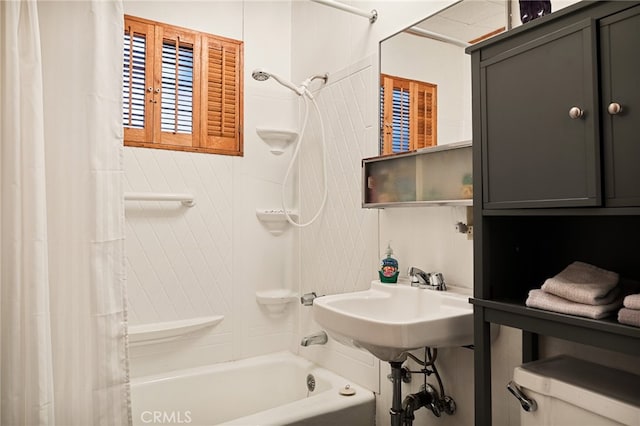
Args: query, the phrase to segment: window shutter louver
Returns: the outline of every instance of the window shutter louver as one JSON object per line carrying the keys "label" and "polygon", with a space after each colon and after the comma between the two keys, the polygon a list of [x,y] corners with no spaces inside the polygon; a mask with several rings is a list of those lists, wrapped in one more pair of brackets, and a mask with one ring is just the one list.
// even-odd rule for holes
{"label": "window shutter louver", "polygon": [[125,135],[125,140],[143,142],[151,138],[152,108],[147,108],[147,88],[152,86],[152,71],[149,66],[153,63],[153,45],[152,28],[146,24],[134,22],[127,22],[125,26],[123,58],[123,123]]}
{"label": "window shutter louver", "polygon": [[411,87],[413,103],[412,108],[412,144],[411,149],[418,149],[436,145],[437,138],[436,137],[437,124],[436,115],[436,87],[432,85],[417,83],[412,83]]}
{"label": "window shutter louver", "polygon": [[123,94],[125,101],[123,104],[123,120],[126,127],[137,129],[144,128],[145,121],[144,117],[145,77],[145,64],[144,59],[146,41],[144,35],[129,33],[125,35],[124,45]]}
{"label": "window shutter louver", "polygon": [[218,149],[231,151],[241,149],[240,129],[241,111],[241,106],[240,102],[242,91],[241,45],[237,42],[217,40],[209,37],[205,42],[206,68],[204,77],[207,82],[206,99],[203,106],[203,111],[206,111],[206,128],[204,132],[204,146]]}
{"label": "window shutter louver", "polygon": [[411,102],[409,92],[403,88],[394,88],[393,93],[393,111],[392,128],[393,134],[392,141],[392,149],[393,153],[404,152],[409,150],[410,142],[409,138],[410,136],[410,112]]}
{"label": "window shutter louver", "polygon": [[165,132],[191,134],[193,129],[192,123],[193,117],[193,46],[184,46],[180,44],[178,39],[177,44],[170,41],[163,42],[162,55],[162,80],[161,113],[161,130]]}
{"label": "window shutter louver", "polygon": [[194,33],[175,28],[157,28],[156,33],[156,40],[157,46],[156,57],[160,59],[155,71],[157,76],[156,83],[161,89],[156,99],[160,108],[156,112],[160,115],[156,123],[160,133],[155,139],[159,144],[186,147],[197,146],[197,139],[198,115],[193,101],[198,99],[199,80],[195,78],[198,66],[199,44],[198,39]]}

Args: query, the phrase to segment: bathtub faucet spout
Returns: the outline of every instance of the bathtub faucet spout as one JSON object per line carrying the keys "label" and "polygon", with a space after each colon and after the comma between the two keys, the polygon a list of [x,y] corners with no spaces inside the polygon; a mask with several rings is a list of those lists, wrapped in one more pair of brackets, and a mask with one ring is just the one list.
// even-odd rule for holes
{"label": "bathtub faucet spout", "polygon": [[307,346],[316,344],[321,345],[326,344],[328,340],[328,337],[325,331],[321,331],[316,333],[303,337],[301,341],[301,346]]}

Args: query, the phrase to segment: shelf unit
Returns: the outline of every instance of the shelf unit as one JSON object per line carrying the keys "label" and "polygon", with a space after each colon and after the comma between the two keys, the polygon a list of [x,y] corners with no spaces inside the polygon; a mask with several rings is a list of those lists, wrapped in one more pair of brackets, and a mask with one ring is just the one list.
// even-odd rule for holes
{"label": "shelf unit", "polygon": [[362,206],[366,208],[375,208],[421,206],[469,206],[473,205],[472,162],[472,142],[467,141],[426,148],[406,153],[362,159],[363,183]]}
{"label": "shelf unit", "polygon": [[[256,217],[271,234],[277,236],[282,234],[288,227],[289,223],[285,214],[284,210],[280,208],[281,209],[256,209]],[[287,213],[294,221],[298,219],[298,212],[294,210],[287,210]]]}
{"label": "shelf unit", "polygon": [[[629,51],[637,51],[640,39],[640,1],[583,1],[470,47],[473,91],[474,249],[474,320],[475,426],[492,426],[491,363],[490,325],[499,324],[522,330],[522,362],[538,359],[538,336],[548,336],[640,357],[640,329],[618,323],[615,310],[607,319],[597,320],[526,307],[525,303],[529,290],[540,288],[546,278],[553,277],[573,261],[580,260],[619,273],[625,280],[640,281],[640,227],[636,226],[640,218],[640,168],[635,164],[640,153],[636,136],[640,128],[634,105],[640,95],[635,79],[629,77],[640,72],[640,59]],[[611,112],[610,104],[621,102],[624,113]],[[584,114],[569,114],[574,107],[579,108]]]}
{"label": "shelf unit", "polygon": [[256,299],[257,303],[265,308],[272,316],[278,316],[282,314],[290,304],[297,300],[297,294],[290,290],[286,289],[272,289],[270,290],[256,291]]}
{"label": "shelf unit", "polygon": [[205,329],[214,327],[224,320],[224,315],[215,315],[213,316],[199,317],[187,319],[129,326],[128,330],[129,341],[132,346],[139,346],[159,343],[181,338],[188,335]]}
{"label": "shelf unit", "polygon": [[276,129],[261,127],[255,129],[259,137],[270,147],[270,152],[275,155],[282,155],[284,152],[287,146],[297,141],[298,137],[298,133],[295,131],[287,129]]}

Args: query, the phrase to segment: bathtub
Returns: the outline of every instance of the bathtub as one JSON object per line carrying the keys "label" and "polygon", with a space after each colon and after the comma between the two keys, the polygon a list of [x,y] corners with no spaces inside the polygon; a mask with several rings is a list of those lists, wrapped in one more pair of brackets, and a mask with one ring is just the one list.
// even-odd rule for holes
{"label": "bathtub", "polygon": [[[260,425],[328,425],[373,426],[375,422],[375,401],[373,393],[341,377],[289,352],[281,352],[273,354],[237,361],[169,372],[165,374],[136,378],[131,380],[131,390],[133,425],[190,425],[194,426],[229,425],[255,426]],[[345,396],[339,393],[348,384],[355,395]],[[314,377],[315,389],[310,391],[307,384],[309,373]]]}

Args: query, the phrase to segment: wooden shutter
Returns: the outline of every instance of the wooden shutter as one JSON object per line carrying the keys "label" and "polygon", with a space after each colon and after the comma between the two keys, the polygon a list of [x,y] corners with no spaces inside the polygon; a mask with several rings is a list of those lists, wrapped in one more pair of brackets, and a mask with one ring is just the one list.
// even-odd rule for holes
{"label": "wooden shutter", "polygon": [[411,98],[411,127],[410,131],[411,137],[411,142],[410,149],[415,150],[426,147],[437,145],[437,122],[436,85],[427,83],[411,82],[410,86]]}
{"label": "wooden shutter", "polygon": [[242,72],[242,44],[238,41],[213,37],[206,37],[203,41],[203,53],[206,59],[203,63],[202,80],[207,86],[203,93],[202,106],[201,110],[206,115],[205,124],[202,129],[201,146],[230,154],[237,153],[242,153],[242,136],[241,132],[243,79]]}
{"label": "wooden shutter", "polygon": [[152,94],[148,89],[153,87],[153,61],[154,45],[153,26],[145,23],[125,18],[125,26],[123,60],[123,115],[124,137],[126,141],[139,142],[146,142],[152,140],[153,128],[153,113]]}
{"label": "wooden shutter", "polygon": [[385,155],[419,149],[437,144],[437,85],[386,75],[381,75],[381,153]]}
{"label": "wooden shutter", "polygon": [[243,155],[242,131],[243,115],[243,41],[229,39],[131,16],[125,15],[125,25],[123,65],[123,120],[125,145],[142,147],[237,155]]}
{"label": "wooden shutter", "polygon": [[155,89],[160,88],[160,92],[156,96],[156,104],[155,129],[159,131],[153,142],[167,145],[189,147],[195,146],[199,132],[199,109],[195,106],[199,105],[199,86],[200,60],[199,56],[200,48],[200,38],[193,32],[173,27],[164,27],[156,26],[156,47],[155,58],[162,58],[156,62],[155,71]]}
{"label": "wooden shutter", "polygon": [[410,148],[410,107],[411,103],[409,86],[408,82],[398,80],[388,76],[382,76],[382,95],[384,108],[382,129],[383,127],[383,154],[389,154],[408,151]]}

